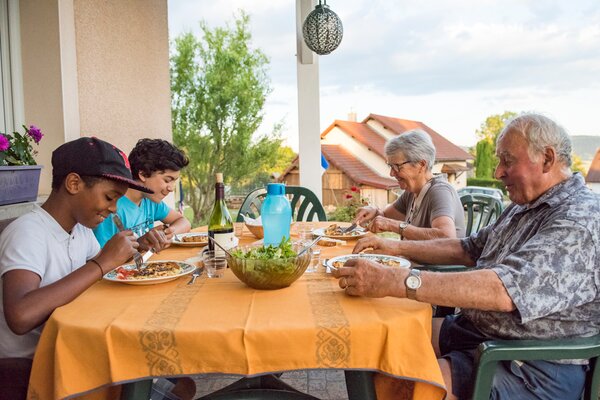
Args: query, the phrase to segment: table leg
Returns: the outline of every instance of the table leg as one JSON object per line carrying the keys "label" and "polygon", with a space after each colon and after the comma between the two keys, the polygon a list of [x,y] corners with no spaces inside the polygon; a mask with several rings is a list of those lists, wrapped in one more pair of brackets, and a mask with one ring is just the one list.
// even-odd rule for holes
{"label": "table leg", "polygon": [[147,380],[137,381],[125,384],[123,386],[121,394],[121,400],[147,400],[150,398],[152,385],[152,378]]}
{"label": "table leg", "polygon": [[348,396],[349,400],[377,400],[373,379],[373,372],[365,371],[357,371],[345,370],[345,377]]}

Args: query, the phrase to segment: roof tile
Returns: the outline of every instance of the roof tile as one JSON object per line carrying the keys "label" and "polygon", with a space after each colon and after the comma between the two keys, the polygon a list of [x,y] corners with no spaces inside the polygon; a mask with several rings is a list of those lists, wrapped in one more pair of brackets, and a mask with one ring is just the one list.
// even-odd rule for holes
{"label": "roof tile", "polygon": [[600,183],[600,149],[598,149],[591,164],[587,174],[586,177],[586,182],[593,183]]}
{"label": "roof tile", "polygon": [[345,173],[348,177],[357,183],[371,186],[376,188],[387,189],[398,187],[398,182],[394,179],[382,177],[366,165],[359,159],[339,145],[330,145],[322,144],[321,147],[322,152],[328,162]]}

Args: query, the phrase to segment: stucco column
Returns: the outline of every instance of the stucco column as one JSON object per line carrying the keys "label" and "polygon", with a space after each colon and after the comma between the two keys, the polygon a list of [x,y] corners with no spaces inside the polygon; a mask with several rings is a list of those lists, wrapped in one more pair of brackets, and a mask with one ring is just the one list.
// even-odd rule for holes
{"label": "stucco column", "polygon": [[300,185],[308,188],[314,192],[322,202],[321,154],[320,141],[320,116],[318,56],[309,49],[304,42],[302,32],[302,25],[306,17],[314,8],[315,2],[311,0],[296,0],[297,64],[298,106],[299,157],[299,173]]}

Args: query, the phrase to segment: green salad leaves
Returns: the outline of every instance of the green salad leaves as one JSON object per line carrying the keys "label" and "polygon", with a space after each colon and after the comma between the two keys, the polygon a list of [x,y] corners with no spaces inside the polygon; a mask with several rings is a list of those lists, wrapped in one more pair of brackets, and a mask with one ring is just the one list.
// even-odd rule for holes
{"label": "green salad leaves", "polygon": [[242,250],[236,250],[231,253],[236,257],[243,259],[264,260],[285,259],[297,257],[297,253],[293,249],[290,238],[284,238],[278,246],[269,245],[260,247],[253,248],[246,252]]}

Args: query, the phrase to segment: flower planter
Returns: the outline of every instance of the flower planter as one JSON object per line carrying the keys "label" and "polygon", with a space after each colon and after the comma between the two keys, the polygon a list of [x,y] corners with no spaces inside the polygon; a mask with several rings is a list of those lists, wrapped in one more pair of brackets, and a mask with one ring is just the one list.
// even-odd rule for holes
{"label": "flower planter", "polygon": [[36,165],[31,166],[0,166],[0,205],[4,205],[25,202],[36,201],[37,199],[40,175],[42,166]]}

